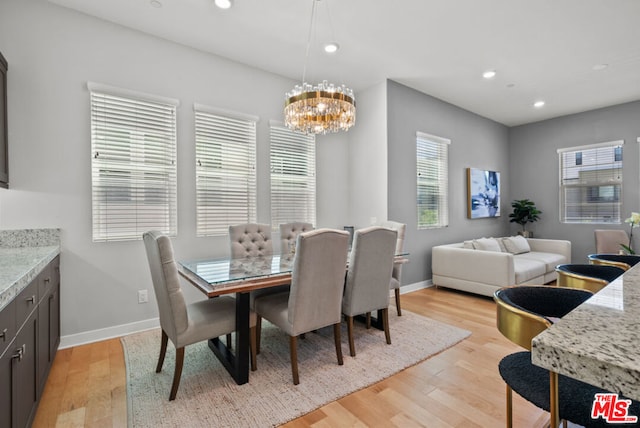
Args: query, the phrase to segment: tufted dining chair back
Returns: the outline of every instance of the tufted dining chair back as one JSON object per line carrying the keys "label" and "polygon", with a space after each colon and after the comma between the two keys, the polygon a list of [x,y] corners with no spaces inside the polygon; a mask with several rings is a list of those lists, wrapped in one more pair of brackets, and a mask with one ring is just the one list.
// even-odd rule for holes
{"label": "tufted dining chair back", "polygon": [[298,234],[310,231],[315,229],[311,223],[299,222],[292,222],[290,223],[279,224],[280,232],[281,245],[280,250],[281,254],[291,253],[293,247],[294,249]]}
{"label": "tufted dining chair back", "polygon": [[229,226],[230,249],[232,258],[236,258],[252,256],[267,256],[273,254],[273,244],[271,236],[271,226],[266,224],[249,223],[232,226]]}

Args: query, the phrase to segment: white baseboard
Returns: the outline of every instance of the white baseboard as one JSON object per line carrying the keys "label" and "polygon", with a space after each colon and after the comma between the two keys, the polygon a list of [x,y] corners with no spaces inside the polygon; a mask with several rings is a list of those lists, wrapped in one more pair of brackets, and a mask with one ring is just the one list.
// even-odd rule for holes
{"label": "white baseboard", "polygon": [[410,284],[405,285],[400,287],[400,294],[403,294],[415,291],[422,289],[428,288],[433,286],[433,284],[431,280],[424,280],[426,281],[422,281]]}
{"label": "white baseboard", "polygon": [[[105,340],[159,327],[159,318],[153,318],[147,320],[89,331],[71,335],[63,336],[61,338],[59,349],[62,349]],[[400,293],[403,294],[433,286],[431,279],[419,282],[405,285],[400,288]]]}
{"label": "white baseboard", "polygon": [[126,324],[100,329],[80,333],[61,337],[59,349],[67,348],[100,341],[122,336],[159,327],[159,318],[153,318],[147,320]]}

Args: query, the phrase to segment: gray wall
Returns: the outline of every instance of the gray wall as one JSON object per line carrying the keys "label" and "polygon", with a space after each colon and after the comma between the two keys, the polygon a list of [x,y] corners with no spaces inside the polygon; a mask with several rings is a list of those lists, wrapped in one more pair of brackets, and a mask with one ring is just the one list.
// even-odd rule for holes
{"label": "gray wall", "polygon": [[[572,241],[572,262],[585,264],[587,255],[596,251],[593,230],[599,228],[626,228],[626,225],[561,224],[559,220],[559,169],[557,149],[617,140],[624,140],[623,153],[623,204],[621,215],[623,220],[628,217],[632,211],[640,212],[639,173],[639,151],[637,139],[640,135],[640,101],[615,106],[511,128],[509,133],[510,149],[510,175],[511,196],[515,199],[528,198],[536,202],[537,207],[543,211],[541,218],[533,227],[535,237],[566,239]],[[634,239],[637,249],[639,243]]]}
{"label": "gray wall", "polygon": [[[0,5],[0,50],[9,62],[8,95],[10,190],[0,189],[0,229],[58,227],[62,229],[61,292],[63,344],[76,343],[124,333],[147,326],[157,313],[147,261],[141,241],[129,242],[95,243],[91,241],[91,200],[89,96],[85,83],[91,81],[178,99],[181,103],[178,109],[178,236],[174,241],[175,252],[181,258],[228,255],[228,237],[195,238],[195,156],[193,122],[193,102],[260,116],[258,131],[258,221],[270,223],[268,151],[269,119],[282,120],[284,94],[296,82],[53,5],[45,0],[1,0]],[[317,186],[318,226],[341,227],[348,215],[347,165],[348,161],[347,136],[338,134],[319,137],[317,147]],[[138,305],[137,289],[150,290],[150,303]],[[204,297],[192,287],[185,287],[188,299],[193,300]]]}
{"label": "gray wall", "polygon": [[[431,246],[479,237],[502,236],[509,231],[508,218],[511,189],[510,181],[508,131],[507,127],[390,80],[387,85],[388,179],[388,219],[407,223],[405,247],[410,253],[411,262],[403,267],[403,285],[431,279]],[[450,139],[449,156],[449,226],[445,228],[418,230],[416,206],[416,130]],[[466,171],[467,167],[472,167],[501,172],[501,218],[469,220],[466,213],[467,196]]]}

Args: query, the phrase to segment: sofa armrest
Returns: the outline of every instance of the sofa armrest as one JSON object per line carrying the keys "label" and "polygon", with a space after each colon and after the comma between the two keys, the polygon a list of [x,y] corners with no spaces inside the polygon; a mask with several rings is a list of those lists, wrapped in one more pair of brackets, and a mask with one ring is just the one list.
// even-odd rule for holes
{"label": "sofa armrest", "polygon": [[487,251],[459,248],[448,246],[436,246],[432,248],[432,271],[433,275],[437,275],[456,278],[474,282],[493,284],[497,286],[506,286],[515,284],[515,276],[513,255],[509,253]]}
{"label": "sofa armrest", "polygon": [[544,239],[530,238],[526,238],[532,251],[541,252],[554,253],[563,255],[566,259],[566,263],[571,263],[571,242],[564,240]]}

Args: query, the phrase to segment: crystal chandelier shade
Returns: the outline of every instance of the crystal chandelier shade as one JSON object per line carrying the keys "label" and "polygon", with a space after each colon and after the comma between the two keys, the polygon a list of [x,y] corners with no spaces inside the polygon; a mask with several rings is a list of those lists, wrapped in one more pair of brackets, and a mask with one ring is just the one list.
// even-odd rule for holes
{"label": "crystal chandelier shade", "polygon": [[[324,134],[332,132],[346,131],[355,124],[356,116],[356,106],[354,92],[344,85],[335,85],[325,80],[315,86],[306,82],[304,74],[306,73],[306,62],[303,75],[302,84],[296,85],[291,91],[287,92],[285,97],[284,120],[287,127],[292,130],[307,134]],[[309,38],[307,44],[307,59],[311,42],[311,36],[315,20],[316,2],[320,0],[313,0]]]}
{"label": "crystal chandelier shade", "polygon": [[309,134],[325,134],[331,132],[346,131],[355,124],[356,114],[356,106],[353,91],[343,85],[337,86],[329,84],[326,80],[316,86],[305,83],[295,86],[293,90],[287,93],[284,112],[286,126],[293,130]]}

